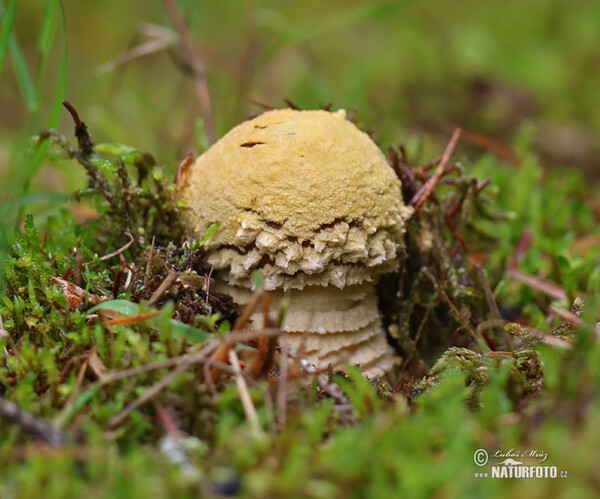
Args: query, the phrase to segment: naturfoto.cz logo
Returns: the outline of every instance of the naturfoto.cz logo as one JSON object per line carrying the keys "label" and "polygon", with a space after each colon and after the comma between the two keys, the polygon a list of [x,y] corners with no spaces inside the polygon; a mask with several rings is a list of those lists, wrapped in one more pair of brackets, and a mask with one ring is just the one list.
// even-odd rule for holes
{"label": "naturfoto.cz logo", "polygon": [[[474,472],[475,478],[510,478],[517,479],[524,478],[529,479],[542,478],[567,478],[567,470],[558,470],[557,466],[541,465],[548,459],[548,453],[544,451],[540,451],[536,449],[530,449],[523,451],[512,449],[505,451],[497,450],[490,455],[485,449],[477,449],[474,453],[473,457],[475,464],[479,467],[485,466],[492,459],[497,461],[491,462],[490,470],[486,471]],[[530,464],[537,462],[537,464]]]}

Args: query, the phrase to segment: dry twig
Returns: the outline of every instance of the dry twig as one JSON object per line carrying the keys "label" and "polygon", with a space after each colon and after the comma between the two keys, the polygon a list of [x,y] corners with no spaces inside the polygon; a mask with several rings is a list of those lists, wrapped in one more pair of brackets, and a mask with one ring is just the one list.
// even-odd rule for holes
{"label": "dry twig", "polygon": [[[118,414],[109,421],[108,428],[114,428],[120,425],[129,414],[131,412],[152,399],[179,375],[189,369],[192,363],[188,362],[184,362],[175,369],[142,393],[139,397],[129,404]],[[205,359],[197,359],[197,362],[200,362]]]}
{"label": "dry twig", "polygon": [[195,87],[198,100],[200,104],[205,132],[209,143],[212,144],[216,141],[216,136],[213,123],[210,95],[207,82],[205,65],[196,52],[192,38],[187,28],[184,20],[176,4],[175,0],[163,0],[163,3],[172,22],[179,36],[184,55],[187,63],[193,72],[195,80]]}
{"label": "dry twig", "polygon": [[514,346],[511,335],[502,327],[505,322],[502,318],[496,302],[494,298],[492,290],[484,270],[479,264],[475,266],[478,271],[488,305],[496,320],[496,324],[500,327],[507,345],[512,352],[514,350]]}
{"label": "dry twig", "polygon": [[454,132],[449,142],[437,168],[434,174],[422,187],[414,196],[408,204],[413,207],[415,212],[417,211],[432,193],[439,180],[444,173],[447,165],[455,149],[462,130],[458,127]]}
{"label": "dry twig", "polygon": [[[441,284],[435,276],[431,273],[429,269],[425,267],[424,272],[428,277],[434,284],[438,290],[442,297],[447,303],[461,323],[473,338],[478,345],[479,343],[479,338],[475,332],[452,302],[446,293]],[[484,343],[484,344],[489,351],[490,347]]]}
{"label": "dry twig", "polygon": [[78,243],[75,249],[74,264],[74,282],[76,286],[81,287],[83,280],[82,268],[83,264],[82,262],[81,245],[82,244]]}
{"label": "dry twig", "polygon": [[155,237],[153,237],[150,248],[149,253],[148,259],[145,271],[144,280],[144,285],[145,287],[148,283],[150,279],[150,275],[153,261],[154,253]]}
{"label": "dry twig", "polygon": [[180,274],[175,271],[171,271],[164,280],[161,284],[152,295],[148,301],[147,300],[146,306],[150,307],[155,305],[158,301],[170,287]]}
{"label": "dry twig", "polygon": [[[500,158],[505,160],[516,166],[520,165],[522,162],[522,158],[514,151],[500,142],[494,139],[472,131],[463,129],[463,138],[467,141],[479,147],[492,152]],[[440,123],[443,129],[449,131],[456,128],[456,125],[445,121],[440,120]]]}
{"label": "dry twig", "polygon": [[516,246],[510,263],[508,269],[517,269],[520,260],[530,247],[533,240],[533,233],[532,228],[526,227],[523,232],[519,241]]}
{"label": "dry twig", "polygon": [[133,243],[134,239],[130,232],[125,232],[125,234],[130,237],[130,241],[124,245],[124,246],[113,252],[103,256],[95,260],[83,263],[82,265],[86,266],[95,263],[109,259],[115,256],[119,255],[128,249]]}
{"label": "dry twig", "polygon": [[81,120],[75,107],[67,100],[63,100],[62,103],[71,115],[75,124],[75,135],[78,140],[79,150],[83,157],[86,158],[90,156],[94,151],[94,145],[91,139],[91,136],[85,123]]}
{"label": "dry twig", "polygon": [[72,409],[78,397],[79,397],[85,373],[87,369],[89,361],[89,357],[84,360],[81,366],[77,376],[75,385],[67,401],[58,415],[55,419],[56,426],[62,427],[65,421]]}
{"label": "dry twig", "polygon": [[566,301],[568,299],[564,288],[554,283],[526,273],[516,269],[509,269],[507,272],[508,276],[544,293],[552,298],[562,301]]}
{"label": "dry twig", "polygon": [[576,326],[583,326],[583,321],[581,318],[570,311],[558,306],[552,305],[551,304],[550,308],[559,318],[563,320],[571,323]]}
{"label": "dry twig", "polygon": [[114,70],[120,66],[138,58],[155,53],[173,46],[177,43],[177,38],[174,32],[168,28],[150,23],[140,23],[138,31],[148,39],[136,45],[96,68],[96,74],[100,75]]}
{"label": "dry twig", "polygon": [[1,417],[14,424],[37,440],[53,445],[61,445],[69,439],[67,433],[39,418],[31,413],[22,410],[15,404],[0,397],[0,417]]}
{"label": "dry twig", "polygon": [[264,437],[264,432],[260,425],[257,413],[253,403],[245,381],[240,368],[240,362],[235,350],[231,349],[228,354],[230,363],[234,371],[236,384],[245,413],[253,433],[256,438]]}
{"label": "dry twig", "polygon": [[[252,314],[262,299],[264,292],[263,290],[257,290],[254,295],[252,300],[244,309],[234,324],[233,331],[237,331],[245,327]],[[213,361],[227,362],[228,358],[228,353],[232,346],[232,343],[224,343],[218,347],[211,357]],[[217,367],[213,367],[210,371],[210,378],[214,383],[218,379],[220,372]]]}
{"label": "dry twig", "polygon": [[158,417],[166,433],[173,436],[180,436],[181,432],[170,412],[166,409],[164,405],[157,401],[154,401],[154,406]]}
{"label": "dry twig", "polygon": [[279,372],[280,370],[279,380],[277,388],[277,421],[281,426],[285,426],[287,415],[287,392],[288,370],[289,347],[284,338],[281,344],[281,354],[279,357]]}

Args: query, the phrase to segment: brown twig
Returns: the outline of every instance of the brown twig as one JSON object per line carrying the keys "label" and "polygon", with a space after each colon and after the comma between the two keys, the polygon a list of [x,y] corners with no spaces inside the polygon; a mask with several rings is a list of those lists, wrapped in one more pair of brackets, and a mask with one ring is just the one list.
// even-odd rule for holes
{"label": "brown twig", "polygon": [[431,194],[442,175],[443,175],[447,165],[455,149],[461,133],[461,128],[455,129],[437,168],[434,174],[422,187],[414,196],[408,204],[413,207],[415,212],[418,210]]}
{"label": "brown twig", "polygon": [[[454,247],[450,253],[453,257],[457,253],[461,246],[466,251],[470,251],[466,240],[454,222],[453,218],[462,207],[466,197],[466,194],[450,207],[446,213],[444,220],[452,233],[452,235],[456,241]],[[488,186],[491,181],[489,178],[477,185],[477,179],[473,178],[471,180],[474,185],[476,185],[475,190],[475,194],[479,194],[484,188]],[[447,168],[445,172],[449,172]]]}
{"label": "brown twig", "polygon": [[284,337],[281,342],[281,354],[279,357],[279,371],[280,371],[277,389],[277,421],[281,427],[285,425],[287,417],[287,392],[288,370],[289,347]]}
{"label": "brown twig", "polygon": [[95,260],[83,263],[82,265],[85,266],[102,261],[106,260],[119,255],[128,249],[133,243],[134,239],[130,232],[126,232],[124,233],[130,237],[130,241],[123,246],[119,249],[113,252],[103,256]]}
{"label": "brown twig", "polygon": [[81,388],[83,383],[84,376],[88,366],[89,362],[89,356],[81,365],[77,376],[75,385],[67,401],[64,405],[58,416],[55,419],[56,424],[59,426],[63,426],[63,423],[74,405],[80,393]]}
{"label": "brown twig", "polygon": [[82,270],[83,262],[82,264],[83,258],[81,252],[81,245],[82,244],[78,243],[75,250],[74,263],[74,282],[76,286],[81,287],[83,280],[83,275]]}
{"label": "brown twig", "polygon": [[[457,250],[461,245],[464,251],[468,251],[468,245],[464,237],[452,219],[452,215],[459,209],[462,204],[462,200],[451,207],[448,211],[445,216],[445,224],[449,227],[451,232],[457,243]],[[456,210],[452,209],[456,206]],[[455,253],[454,249],[451,253]]]}
{"label": "brown twig", "polygon": [[[55,131],[56,130],[46,129],[39,133],[38,143],[49,140],[59,145],[64,152],[67,158],[75,159],[85,168],[90,180],[90,186],[92,191],[97,190],[107,201],[113,210],[120,211],[120,206],[113,194],[112,196],[110,185],[96,164],[92,161],[79,149],[74,148],[65,137]],[[78,193],[74,193],[74,197],[78,200],[82,190]],[[91,191],[87,188],[86,192]]]}
{"label": "brown twig", "polygon": [[[258,350],[258,354],[250,365],[248,371],[251,376],[257,378],[266,373],[273,362],[277,341],[276,337],[270,336],[261,336],[259,340]],[[263,307],[263,329],[269,329],[272,325],[269,315],[270,303],[270,295],[267,293],[263,293],[262,297]]]}
{"label": "brown twig", "polygon": [[245,414],[250,424],[251,429],[255,437],[259,438],[265,434],[259,422],[257,413],[251,398],[248,388],[241,371],[239,359],[234,349],[230,349],[228,353],[230,363],[234,372],[236,385],[237,387]]}
{"label": "brown twig", "polygon": [[0,396],[0,417],[1,417],[14,424],[37,440],[53,445],[61,445],[69,439],[67,433],[32,414],[19,408],[16,404],[8,401]]}
{"label": "brown twig", "polygon": [[170,28],[142,22],[144,23],[140,23],[138,31],[147,38],[138,45],[133,45],[137,37],[133,37],[126,51],[118,55],[112,59],[102,64],[96,68],[95,72],[99,75],[113,71],[123,65],[143,56],[150,55],[169,48],[177,43],[177,38]]}
{"label": "brown twig", "polygon": [[150,279],[150,275],[152,267],[153,259],[154,255],[155,235],[152,240],[145,272],[144,279],[144,285],[145,287],[148,283]]}
{"label": "brown twig", "polygon": [[283,100],[286,105],[291,109],[296,110],[300,110],[300,107],[293,103],[290,99],[286,98],[283,99]]}
{"label": "brown twig", "polygon": [[158,417],[166,433],[173,436],[179,436],[181,432],[170,412],[166,409],[164,405],[157,401],[154,401],[154,406]]}
{"label": "brown twig", "polygon": [[179,272],[175,271],[171,271],[160,285],[152,295],[148,301],[147,300],[146,306],[150,307],[155,305],[158,301],[170,287],[179,275]]}
{"label": "brown twig", "polygon": [[500,358],[509,358],[513,356],[513,352],[511,351],[489,351],[484,354],[486,357],[493,358],[497,357]]}
{"label": "brown twig", "polygon": [[[70,358],[62,369],[59,374],[59,382],[62,383],[69,373],[75,364],[80,361],[85,361],[89,358],[90,354],[87,353],[76,356]],[[36,394],[39,395],[43,394],[50,387],[50,383],[45,383],[36,390]]]}
{"label": "brown twig", "polygon": [[409,352],[406,359],[403,363],[401,369],[402,373],[405,370],[409,363],[412,359],[417,345],[420,339],[423,330],[427,320],[431,311],[431,302],[430,305],[426,308],[416,333]]}
{"label": "brown twig", "polygon": [[[233,331],[239,330],[244,328],[249,320],[252,314],[262,299],[264,292],[263,290],[257,290],[254,295],[250,303],[246,305],[246,306],[234,324]],[[224,343],[218,347],[211,357],[211,360],[214,360],[222,362],[227,362],[228,358],[228,353],[232,345],[231,343]],[[219,368],[213,367],[210,372],[210,377],[213,382],[216,382],[220,374]]]}
{"label": "brown twig", "polygon": [[88,360],[88,364],[90,368],[99,380],[103,376],[108,372],[107,368],[101,359],[97,352],[96,348],[94,348],[89,356]]}
{"label": "brown twig", "polygon": [[232,345],[236,343],[242,343],[253,340],[265,335],[270,336],[278,336],[282,334],[281,329],[277,328],[267,328],[269,329],[257,330],[246,329],[244,330],[236,330],[231,332],[226,335],[219,338],[221,342],[226,343]]}
{"label": "brown twig", "polygon": [[[494,139],[472,131],[463,129],[463,136],[465,140],[479,147],[490,151],[502,159],[507,161],[516,166],[520,165],[522,162],[522,158],[511,149]],[[457,127],[456,125],[442,120],[440,120],[440,124],[444,130],[451,130]]]}
{"label": "brown twig", "polygon": [[544,293],[552,298],[562,301],[566,301],[568,299],[564,288],[554,283],[529,274],[528,274],[517,269],[508,269],[507,274],[511,278],[519,281],[535,289]]}
{"label": "brown twig", "polygon": [[275,109],[275,106],[260,101],[256,99],[251,97],[247,97],[248,102],[249,102],[263,109],[268,111],[269,110]]}
{"label": "brown twig", "polygon": [[344,415],[348,422],[352,423],[356,421],[356,417],[354,414],[355,407],[347,396],[343,392],[339,385],[332,383],[328,377],[320,373],[317,378],[319,386],[319,389],[330,397],[336,402],[336,406],[334,406],[340,414],[345,413]]}
{"label": "brown twig", "polygon": [[[214,363],[216,368],[222,371],[228,372],[236,374],[233,367],[208,357],[207,355],[217,347],[221,341],[215,340],[198,352],[172,359],[156,362],[104,377],[99,383],[104,384],[135,375],[161,368],[177,365],[176,369],[172,371],[145,391],[109,421],[108,428],[114,428],[120,425],[131,412],[152,399],[166,387],[178,375],[189,369],[195,364],[210,363]],[[267,403],[267,398],[265,395],[265,400]],[[91,389],[96,385],[92,385]],[[272,412],[272,408],[268,410]]]}
{"label": "brown twig", "polygon": [[193,364],[204,359],[209,355],[223,343],[232,344],[252,340],[263,335],[270,335],[277,336],[282,333],[279,329],[272,328],[272,329],[260,331],[250,330],[236,331],[220,337],[212,341],[198,352],[149,363],[124,370],[107,374],[98,383],[106,384],[151,372],[160,369],[173,367],[185,362]]}
{"label": "brown twig", "polygon": [[[446,293],[438,279],[433,275],[429,269],[425,267],[424,272],[429,278],[434,283],[442,297],[447,303],[453,312],[465,328],[473,338],[478,345],[479,343],[479,338],[475,332],[450,299]],[[485,346],[490,350],[490,346],[486,345]]]}
{"label": "brown twig", "polygon": [[487,277],[481,265],[475,265],[476,268],[479,274],[482,285],[486,298],[489,307],[503,333],[506,342],[511,351],[515,349],[510,335],[502,326],[505,322],[502,318]]}
{"label": "brown twig", "polygon": [[[178,376],[180,374],[186,371],[194,363],[188,362],[183,363],[156,383],[146,390],[137,398],[129,404],[119,413],[110,420],[108,426],[110,428],[114,428],[120,425],[127,416],[131,412],[153,398]],[[197,359],[198,362],[205,359]]]}
{"label": "brown twig", "polygon": [[572,312],[561,307],[553,305],[551,305],[550,308],[559,318],[563,320],[571,323],[576,326],[583,326],[583,320]]}
{"label": "brown twig", "polygon": [[515,248],[511,261],[509,265],[509,269],[517,269],[519,262],[524,255],[530,247],[532,243],[534,235],[533,231],[530,227],[526,227],[523,231],[520,239]]}
{"label": "brown twig", "polygon": [[[247,383],[251,385],[254,388],[261,392],[265,405],[265,413],[268,423],[270,432],[274,435],[276,430],[274,424],[273,402],[267,389],[266,389],[254,379],[250,377],[242,371],[242,375]],[[223,372],[231,375],[235,375],[233,367],[227,363],[226,363],[209,359],[204,362],[206,368],[207,367],[214,366]],[[208,386],[210,384],[210,376],[204,376]],[[213,383],[212,387],[216,390],[216,388]]]}
{"label": "brown twig", "polygon": [[[445,217],[445,222],[451,230],[453,236],[461,247],[466,251],[468,251],[468,246],[465,239],[454,222],[453,217],[463,206],[466,195],[454,203],[447,211]],[[475,194],[478,194],[490,183],[491,179],[487,179],[475,186]],[[473,185],[476,183],[476,179],[472,178]],[[454,249],[452,253],[456,252]],[[458,250],[457,246],[456,251]]]}
{"label": "brown twig", "polygon": [[110,373],[102,377],[99,383],[103,385],[154,371],[160,369],[172,367],[187,363],[191,365],[204,359],[221,343],[217,340],[216,339],[198,352],[168,359],[153,362],[121,371]]}
{"label": "brown twig", "polygon": [[429,170],[438,165],[442,159],[442,156],[438,156],[438,157],[426,164],[419,167],[417,168],[424,172]]}
{"label": "brown twig", "polygon": [[129,404],[118,414],[109,421],[109,427],[113,428],[119,425],[127,416],[131,412],[153,398],[177,376],[185,371],[195,364],[208,361],[207,355],[218,346],[219,341],[213,341],[197,353],[163,361],[156,362],[104,377],[99,383],[103,384],[146,372],[157,369],[177,365],[175,369],[145,391],[139,397]]}
{"label": "brown twig", "polygon": [[94,145],[86,125],[80,118],[77,111],[73,105],[65,99],[61,102],[71,115],[75,123],[75,135],[78,140],[79,150],[85,159],[94,153]]}
{"label": "brown twig", "polygon": [[193,72],[195,80],[195,88],[198,100],[200,104],[205,131],[208,142],[212,145],[216,140],[216,136],[213,123],[210,95],[207,82],[205,65],[196,52],[192,38],[187,28],[184,20],[176,4],[175,0],[162,0],[165,8],[179,35],[180,41],[186,61]]}

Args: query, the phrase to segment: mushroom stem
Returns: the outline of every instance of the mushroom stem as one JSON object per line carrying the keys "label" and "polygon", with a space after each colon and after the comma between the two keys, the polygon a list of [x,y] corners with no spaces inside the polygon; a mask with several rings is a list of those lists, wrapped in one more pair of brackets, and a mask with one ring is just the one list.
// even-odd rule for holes
{"label": "mushroom stem", "polygon": [[[289,309],[281,327],[285,331],[288,344],[319,369],[331,367],[335,369],[339,368],[345,363],[359,366],[366,376],[371,378],[383,375],[390,370],[396,361],[393,350],[387,342],[385,333],[377,306],[377,296],[375,290],[375,281],[334,290],[323,286],[308,286],[300,290],[296,289],[291,290]],[[230,294],[241,307],[250,302],[253,292],[246,288],[228,284],[222,280],[216,279],[213,289]],[[258,329],[262,328],[263,312],[258,309],[250,318],[250,327]],[[277,309],[284,296],[284,290],[278,289],[271,293],[273,308]]]}

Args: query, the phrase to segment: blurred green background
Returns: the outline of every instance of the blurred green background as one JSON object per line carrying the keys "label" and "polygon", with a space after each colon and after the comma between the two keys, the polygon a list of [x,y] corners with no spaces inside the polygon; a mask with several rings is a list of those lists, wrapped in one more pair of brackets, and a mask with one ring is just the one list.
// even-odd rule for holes
{"label": "blurred green background", "polygon": [[[437,155],[447,141],[453,126],[458,125],[510,147],[523,123],[533,124],[534,146],[546,164],[580,167],[591,180],[597,178],[600,135],[600,5],[597,0],[505,0],[444,2],[440,0],[376,1],[355,0],[319,1],[264,0],[190,1],[178,1],[206,67],[216,129],[219,136],[242,119],[263,109],[258,103],[280,108],[286,98],[304,109],[328,104],[349,110],[384,148],[420,134],[436,145],[430,157]],[[97,141],[119,141],[151,152],[163,163],[175,166],[185,153],[200,151],[203,133],[193,80],[183,64],[176,34],[161,0],[63,1],[66,30],[61,26],[59,2],[34,0],[3,1],[3,13],[16,4],[13,37],[34,87],[28,96],[11,50],[7,53],[0,77],[0,168],[4,173],[4,188],[14,198],[30,192],[66,192],[85,184],[84,172],[71,163],[33,164],[25,168],[20,140],[44,127],[57,99],[66,98],[75,105]],[[62,109],[57,126],[62,133],[71,134],[72,120]],[[134,48],[148,53],[119,65],[121,58]],[[463,152],[476,151],[467,139],[462,141]],[[68,70],[63,70],[63,48],[68,50]],[[66,78],[66,90],[56,92],[62,78]]]}

